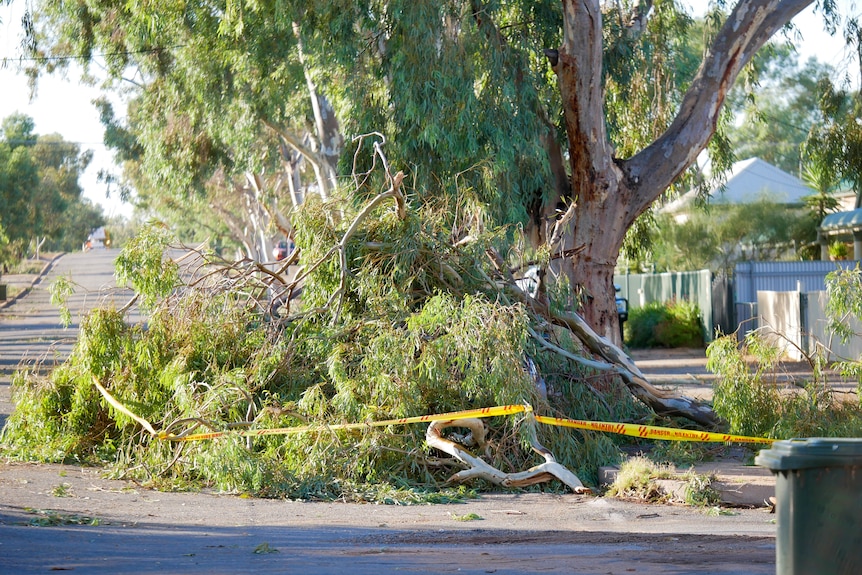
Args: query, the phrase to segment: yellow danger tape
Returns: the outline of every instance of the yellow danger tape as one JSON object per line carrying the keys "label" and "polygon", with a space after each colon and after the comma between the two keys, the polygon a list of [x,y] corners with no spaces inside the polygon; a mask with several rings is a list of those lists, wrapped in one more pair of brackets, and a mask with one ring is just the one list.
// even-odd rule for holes
{"label": "yellow danger tape", "polygon": [[[296,434],[317,431],[366,429],[366,428],[429,422],[492,417],[523,413],[533,413],[533,408],[529,405],[508,405],[466,410],[454,412],[359,423],[302,426],[281,428],[218,431],[190,434],[175,434],[162,431],[158,433],[149,422],[133,413],[109,393],[94,376],[95,385],[111,406],[140,424],[151,434],[162,440],[173,441],[202,441],[227,436],[253,437]],[[536,422],[549,425],[613,433],[644,438],[680,441],[754,443],[773,443],[775,439],[763,438],[644,425],[567,419],[535,415]]]}
{"label": "yellow danger tape", "polygon": [[775,439],[753,437],[737,435],[679,429],[646,425],[565,419],[536,415],[535,418],[538,422],[550,425],[612,433],[645,438],[680,441],[715,442],[755,443],[773,443]]}
{"label": "yellow danger tape", "polygon": [[97,388],[107,400],[111,406],[140,424],[152,435],[159,435],[148,421],[136,415],[113,397],[100,383],[94,375],[93,380]]}
{"label": "yellow danger tape", "polygon": [[186,435],[167,434],[163,432],[158,434],[160,439],[175,441],[194,441],[212,439],[229,435],[245,437],[255,437],[273,435],[285,435],[317,431],[340,430],[348,430],[437,421],[443,421],[501,416],[524,412],[528,410],[528,406],[520,405],[506,405],[439,414],[418,416],[360,423],[304,426],[233,431],[218,431]]}

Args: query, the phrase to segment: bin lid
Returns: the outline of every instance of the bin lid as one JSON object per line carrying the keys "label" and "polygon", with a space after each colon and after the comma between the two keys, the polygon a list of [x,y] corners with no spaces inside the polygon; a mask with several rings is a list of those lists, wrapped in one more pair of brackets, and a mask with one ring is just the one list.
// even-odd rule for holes
{"label": "bin lid", "polygon": [[808,438],[804,439],[794,439],[774,442],[770,449],[761,450],[755,458],[755,464],[775,471],[827,467],[845,467],[862,466],[862,438]]}

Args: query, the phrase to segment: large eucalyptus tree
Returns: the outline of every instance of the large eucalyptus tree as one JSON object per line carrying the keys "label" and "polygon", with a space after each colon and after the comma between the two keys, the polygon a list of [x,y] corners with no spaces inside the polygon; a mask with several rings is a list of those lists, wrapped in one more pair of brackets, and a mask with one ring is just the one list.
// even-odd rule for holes
{"label": "large eucalyptus tree", "polygon": [[[737,77],[761,46],[813,0],[737,0],[729,14],[716,10],[708,16],[710,35],[701,54],[693,55],[689,18],[678,0],[364,0],[200,0],[130,3],[117,0],[46,0],[38,6],[40,34],[37,51],[103,60],[112,80],[135,88],[127,129],[142,183],[177,207],[192,195],[207,201],[187,202],[196,208],[208,204],[238,216],[242,205],[259,238],[272,225],[287,228],[284,207],[311,190],[328,199],[343,177],[364,168],[354,136],[376,132],[386,137],[389,162],[404,172],[412,194],[421,202],[443,195],[458,198],[459,211],[448,215],[452,244],[460,245],[493,226],[521,227],[528,248],[553,276],[568,278],[587,326],[576,316],[555,319],[571,326],[594,353],[630,371],[629,384],[642,399],[667,410],[688,411],[687,405],[653,402],[656,394],[612,343],[619,339],[612,278],[624,241],[653,203],[684,175],[709,145],[719,166],[730,158],[725,139],[713,137],[723,121],[723,104]],[[824,11],[832,15],[832,2],[823,2]]]}
{"label": "large eucalyptus tree", "polygon": [[[125,74],[141,91],[129,120],[143,150],[143,166],[153,188],[181,196],[203,188],[215,173],[226,174],[224,181],[253,191],[260,198],[298,187],[298,159],[311,163],[315,188],[326,195],[337,183],[339,157],[352,158],[352,147],[342,145],[343,137],[377,130],[388,137],[393,162],[412,171],[417,194],[471,194],[491,222],[523,224],[534,247],[550,254],[551,269],[566,274],[581,294],[583,316],[604,336],[618,337],[611,276],[627,233],[643,213],[691,166],[717,129],[727,93],[756,50],[813,0],[739,0],[712,41],[695,75],[686,75],[694,66],[683,45],[687,19],[675,0],[602,1],[596,0],[428,1],[247,2],[240,0],[135,3],[50,0],[37,7],[48,51],[78,54],[88,60],[99,54],[116,79]],[[253,178],[278,171],[279,178]]]}
{"label": "large eucalyptus tree", "polygon": [[603,112],[606,93],[596,73],[602,68],[602,14],[598,0],[567,0],[563,2],[564,36],[555,67],[558,76],[566,123],[572,186],[578,202],[569,209],[574,213],[564,241],[566,247],[585,247],[571,262],[570,272],[574,285],[584,285],[594,299],[585,309],[586,319],[608,336],[612,335],[616,314],[611,297],[613,270],[627,230],[696,159],[715,131],[726,96],[742,69],[765,42],[812,1],[808,0],[742,0],[738,2],[713,41],[688,89],[670,126],[646,147],[627,158],[618,158],[608,134]]}

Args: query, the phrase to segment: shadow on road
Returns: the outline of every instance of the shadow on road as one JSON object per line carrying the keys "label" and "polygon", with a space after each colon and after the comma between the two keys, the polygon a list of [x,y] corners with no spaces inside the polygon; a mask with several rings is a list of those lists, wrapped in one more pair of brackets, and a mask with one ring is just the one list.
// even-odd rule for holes
{"label": "shadow on road", "polygon": [[[638,574],[681,573],[745,574],[774,573],[774,538],[765,537],[716,536],[683,534],[662,536],[627,533],[515,531],[474,529],[415,531],[345,527],[294,527],[287,525],[212,527],[205,525],[169,525],[145,521],[119,525],[63,525],[35,527],[34,523],[51,521],[50,514],[34,516],[32,511],[8,507],[0,511],[0,566],[8,573],[43,573],[47,570],[66,570],[96,574],[151,574],[167,572],[193,574],[232,573],[278,573],[375,575],[403,570],[416,573],[518,574],[539,573],[626,573],[636,564]],[[87,516],[55,516],[54,522],[87,521]]]}

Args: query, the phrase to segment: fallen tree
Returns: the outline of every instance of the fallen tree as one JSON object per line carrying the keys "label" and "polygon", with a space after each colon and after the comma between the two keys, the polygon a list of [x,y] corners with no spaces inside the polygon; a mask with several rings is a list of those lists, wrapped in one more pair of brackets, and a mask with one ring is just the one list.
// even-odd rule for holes
{"label": "fallen tree", "polygon": [[[453,466],[462,469],[454,478],[478,478],[512,487],[554,477],[574,490],[582,490],[581,477],[594,479],[597,467],[620,458],[612,438],[593,432],[540,428],[511,416],[489,419],[481,463],[444,436],[445,425],[417,428],[317,431],[283,436],[227,437],[173,445],[142,431],[138,421],[106,403],[92,383],[95,377],[119,401],[155,428],[181,434],[183,426],[204,426],[210,430],[261,429],[379,420],[499,405],[530,404],[543,414],[582,419],[641,422],[655,417],[654,412],[680,414],[706,425],[715,421],[707,407],[655,390],[620,349],[591,332],[572,307],[574,300],[562,281],[538,301],[521,292],[509,271],[521,257],[512,247],[510,230],[473,228],[466,235],[462,209],[409,198],[401,173],[391,173],[378,141],[374,152],[379,168],[361,178],[352,198],[364,198],[357,208],[344,211],[346,197],[337,202],[343,217],[329,218],[330,205],[309,200],[294,218],[298,251],[286,263],[226,262],[207,249],[186,250],[181,267],[170,255],[171,234],[161,225],[150,226],[121,253],[118,275],[140,292],[136,300],[150,311],[147,327],[127,324],[123,310],[98,309],[82,322],[80,336],[70,359],[46,377],[32,370],[16,375],[14,396],[18,405],[0,439],[5,453],[29,459],[110,462],[123,474],[155,486],[200,483],[267,496],[379,498],[386,485],[444,486]],[[440,458],[437,448],[455,458]],[[534,464],[537,451],[545,463]],[[465,460],[475,471],[463,471]]]}

